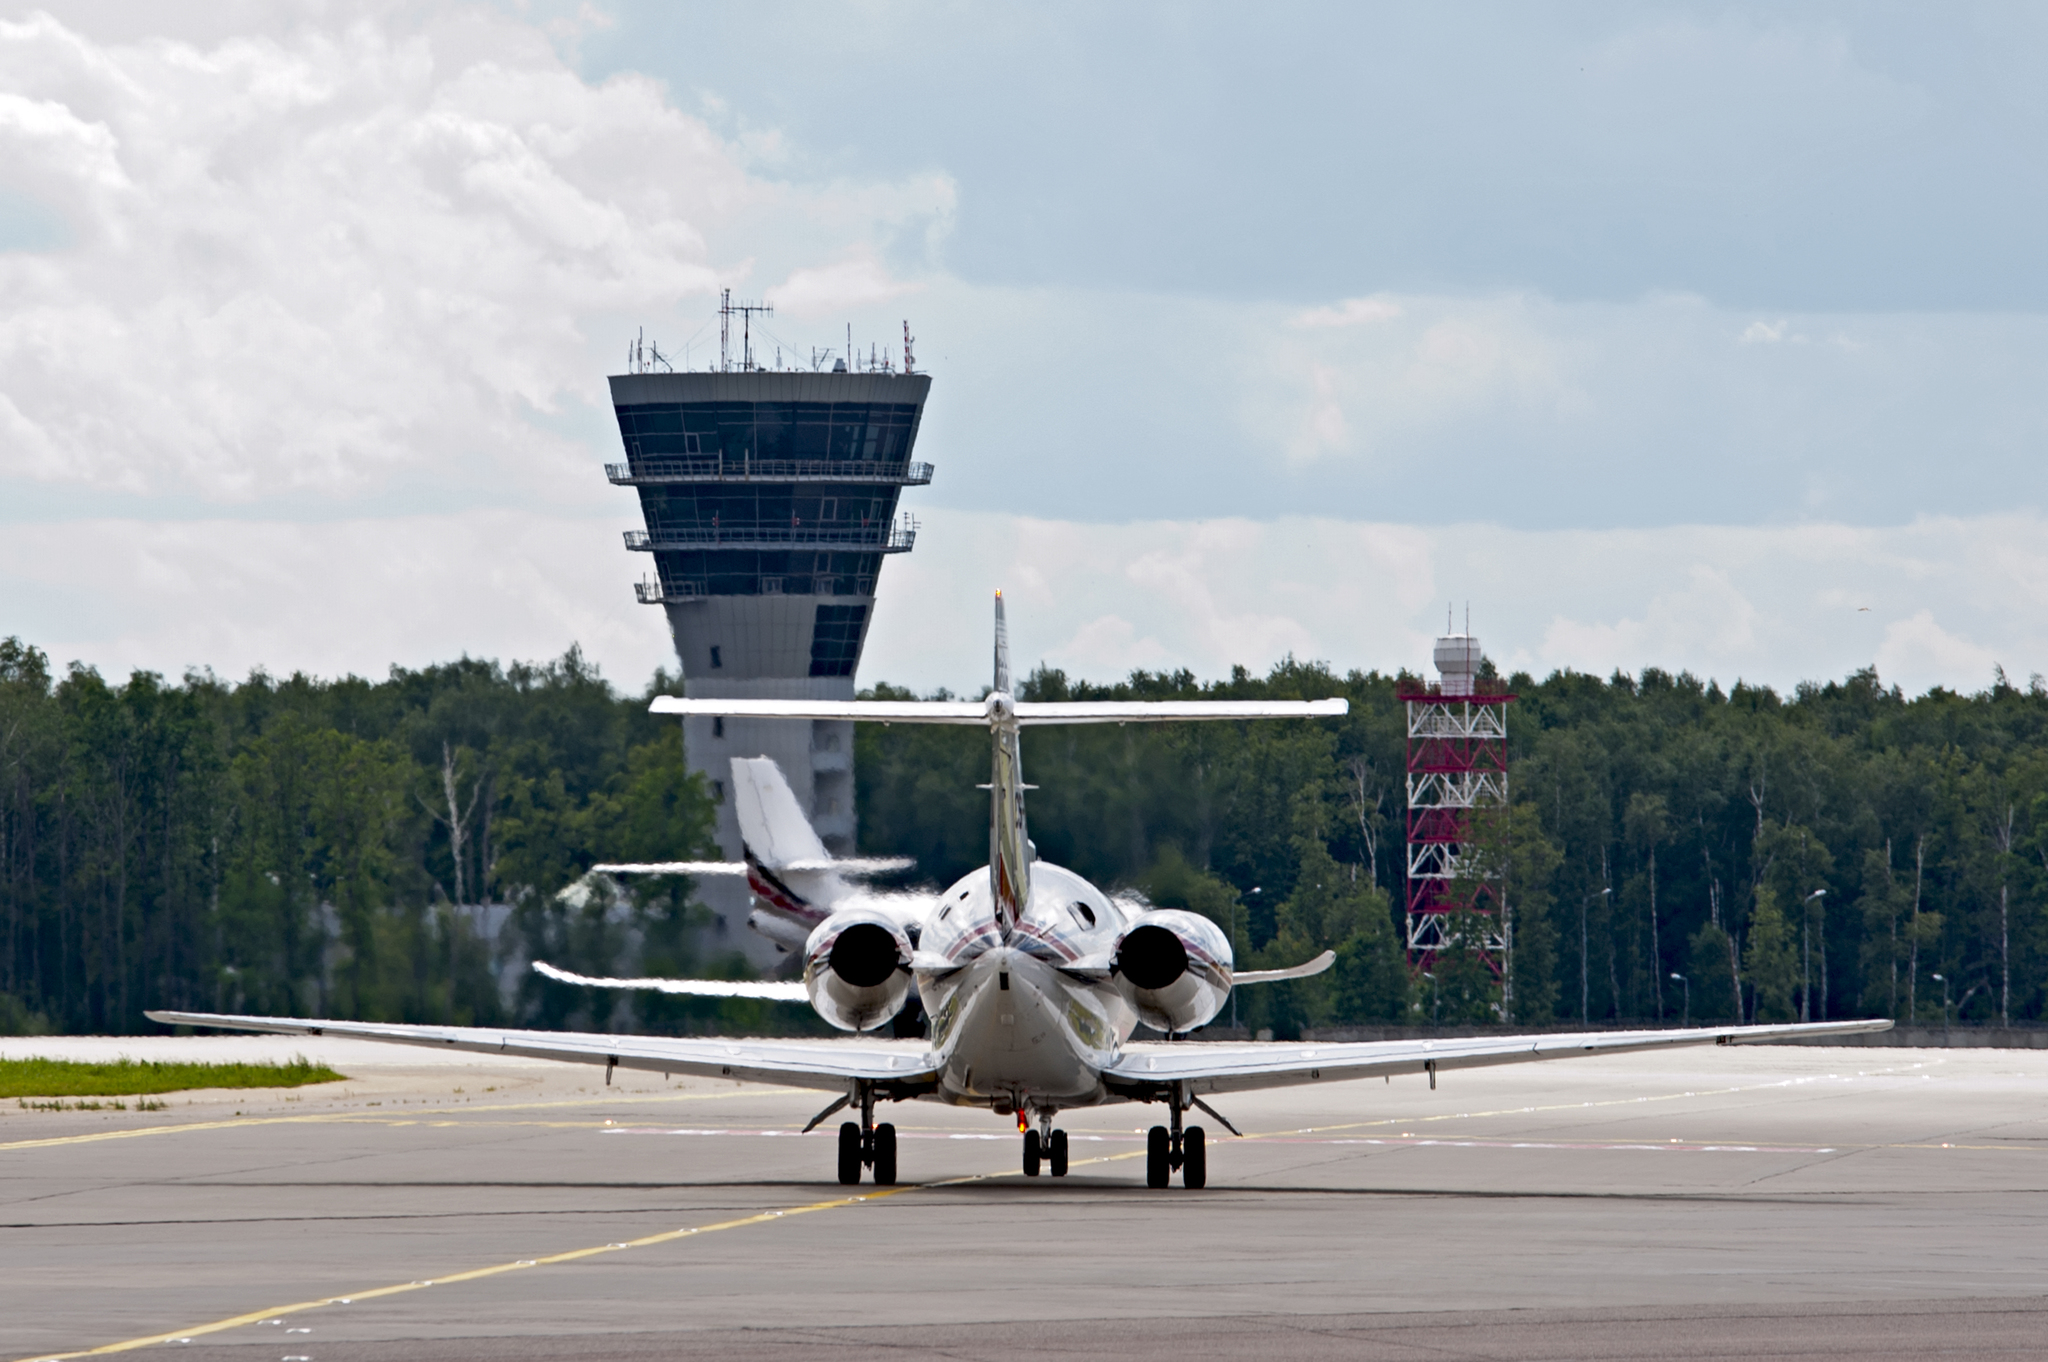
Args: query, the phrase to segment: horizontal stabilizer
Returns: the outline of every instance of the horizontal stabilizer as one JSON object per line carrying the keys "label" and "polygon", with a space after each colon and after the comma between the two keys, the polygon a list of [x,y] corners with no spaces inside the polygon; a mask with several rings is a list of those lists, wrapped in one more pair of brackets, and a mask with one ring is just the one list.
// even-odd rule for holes
{"label": "horizontal stabilizer", "polygon": [[592,866],[592,873],[623,874],[714,876],[724,875],[745,876],[749,867],[743,862],[679,861],[675,862],[630,863],[600,863]]}
{"label": "horizontal stabilizer", "polygon": [[690,716],[716,716],[734,718],[775,718],[821,720],[854,720],[938,724],[985,724],[986,710],[980,702],[933,702],[835,701],[788,699],[689,699],[661,695],[650,704],[651,713]]}
{"label": "horizontal stabilizer", "polygon": [[[898,857],[829,858],[794,861],[777,868],[789,872],[834,872],[848,876],[883,875],[913,868],[916,863],[913,857]],[[593,865],[593,873],[626,874],[715,876],[720,875],[744,876],[749,872],[746,862],[692,862],[606,863]]]}
{"label": "horizontal stabilizer", "polygon": [[545,977],[568,984],[616,989],[647,990],[679,995],[738,998],[793,1002],[808,1002],[810,996],[802,981],[743,981],[649,978],[625,979],[584,976],[559,969],[541,961],[534,961],[532,969]]}
{"label": "horizontal stabilizer", "polygon": [[1233,977],[1234,984],[1273,982],[1306,978],[1322,973],[1331,967],[1337,958],[1334,950],[1326,950],[1311,960],[1296,966],[1280,969],[1236,972]]}
{"label": "horizontal stabilizer", "polygon": [[1338,717],[1348,714],[1348,701],[1342,697],[1311,701],[1189,701],[1019,702],[1016,706],[1019,723],[1025,726],[1043,725],[1245,719]]}
{"label": "horizontal stabilizer", "polygon": [[[1348,701],[1342,697],[1310,701],[1197,701],[1016,702],[1012,708],[1020,726],[1213,720],[1340,717],[1348,713]],[[943,701],[865,701],[698,699],[662,696],[650,703],[652,713],[681,715],[964,725],[985,725],[992,721],[992,710],[986,703]]]}

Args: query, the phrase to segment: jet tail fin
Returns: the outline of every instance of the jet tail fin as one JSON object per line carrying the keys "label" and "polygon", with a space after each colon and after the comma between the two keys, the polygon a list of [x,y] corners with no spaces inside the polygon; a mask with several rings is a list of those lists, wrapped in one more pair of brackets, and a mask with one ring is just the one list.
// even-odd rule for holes
{"label": "jet tail fin", "polygon": [[830,865],[831,856],[803,812],[777,763],[771,757],[735,758],[731,762],[735,812],[746,849],[768,869],[780,871],[806,865],[819,866]]}

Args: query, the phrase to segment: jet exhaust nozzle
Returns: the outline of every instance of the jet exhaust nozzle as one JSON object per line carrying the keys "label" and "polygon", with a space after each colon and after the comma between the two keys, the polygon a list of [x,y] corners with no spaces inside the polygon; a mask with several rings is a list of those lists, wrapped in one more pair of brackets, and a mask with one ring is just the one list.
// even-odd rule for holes
{"label": "jet exhaust nozzle", "polygon": [[831,1026],[850,1031],[870,1031],[890,1021],[907,1003],[912,982],[909,965],[914,948],[902,929],[883,915],[856,909],[834,914],[816,927],[806,944],[804,978],[814,1008]]}
{"label": "jet exhaust nozzle", "polygon": [[1232,986],[1233,957],[1229,943],[1212,921],[1193,913],[1172,909],[1155,909],[1142,914],[1118,941],[1114,955],[1116,984],[1146,1025],[1170,1034],[1187,1032],[1207,1023],[1221,1010]]}

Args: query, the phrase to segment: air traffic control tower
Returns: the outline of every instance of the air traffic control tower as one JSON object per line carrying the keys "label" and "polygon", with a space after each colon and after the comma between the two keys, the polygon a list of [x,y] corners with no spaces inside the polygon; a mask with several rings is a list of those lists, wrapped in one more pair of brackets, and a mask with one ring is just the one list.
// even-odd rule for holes
{"label": "air traffic control tower", "polygon": [[[640,601],[665,611],[689,698],[851,698],[883,562],[914,547],[916,524],[896,511],[901,488],[930,483],[932,467],[911,460],[930,377],[876,366],[857,373],[838,360],[831,371],[764,371],[742,350],[742,363],[711,372],[633,372],[609,378],[627,462],[606,466],[610,482],[639,489],[646,529],[625,534],[626,548],[653,556],[653,572],[636,587]],[[729,795],[731,757],[768,755],[777,761],[827,847],[839,855],[854,851],[856,830],[852,722],[689,718],[684,733],[688,764],[704,774],[718,802],[717,840],[727,860],[741,859],[740,833]],[[744,880],[700,880],[699,896],[719,917],[717,948],[741,948],[764,967],[776,959],[772,945],[744,927],[749,907]]]}

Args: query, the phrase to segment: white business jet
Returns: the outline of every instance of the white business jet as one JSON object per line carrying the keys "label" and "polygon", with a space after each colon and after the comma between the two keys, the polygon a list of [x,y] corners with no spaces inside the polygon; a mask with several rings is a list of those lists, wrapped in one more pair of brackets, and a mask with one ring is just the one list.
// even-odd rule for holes
{"label": "white business jet", "polygon": [[1301,977],[1328,967],[1327,955],[1290,970],[1234,973],[1230,944],[1213,923],[1187,911],[1121,906],[1075,872],[1037,860],[1026,829],[1020,729],[1035,725],[1338,717],[1348,711],[1343,700],[1020,703],[1012,694],[1001,593],[997,593],[994,689],[980,702],[655,699],[658,714],[982,725],[992,736],[991,864],[948,887],[914,924],[873,906],[841,906],[814,925],[804,943],[802,982],[613,981],[706,995],[806,999],[828,1023],[850,1032],[873,1033],[905,1006],[914,980],[930,1016],[930,1039],[923,1044],[704,1039],[409,1025],[152,1011],[160,1023],[288,1034],[325,1035],[598,1064],[646,1070],[824,1089],[840,1094],[805,1130],[850,1105],[860,1113],[839,1128],[837,1172],[840,1182],[894,1184],[898,1175],[896,1129],[874,1119],[877,1103],[915,1099],[988,1109],[1023,1126],[1023,1172],[1066,1174],[1069,1141],[1054,1119],[1063,1110],[1123,1102],[1163,1103],[1168,1121],[1148,1131],[1147,1184],[1165,1188],[1176,1170],[1188,1189],[1207,1184],[1205,1131],[1182,1120],[1194,1108],[1233,1128],[1204,1098],[1221,1093],[1403,1074],[1428,1074],[1457,1068],[1657,1048],[1887,1029],[1884,1020],[1356,1043],[1129,1042],[1139,1020],[1175,1039],[1211,1021],[1235,984]]}

